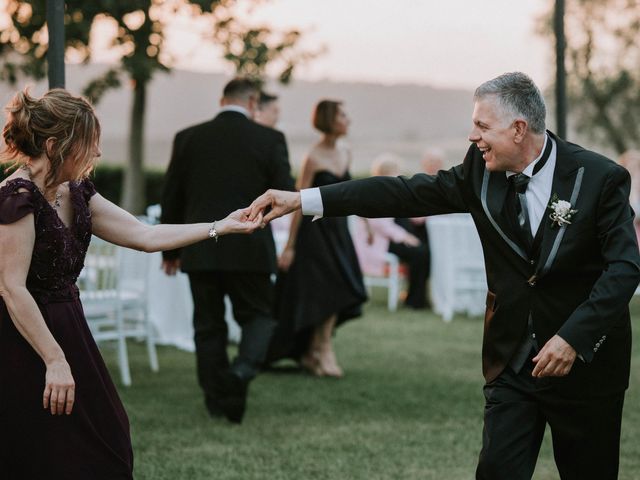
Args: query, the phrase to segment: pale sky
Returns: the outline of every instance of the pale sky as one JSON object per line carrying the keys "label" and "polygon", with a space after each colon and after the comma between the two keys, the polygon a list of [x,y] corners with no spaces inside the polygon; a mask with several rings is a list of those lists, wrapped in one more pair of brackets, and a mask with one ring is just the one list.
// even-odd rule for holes
{"label": "pale sky", "polygon": [[[384,83],[414,83],[438,86],[473,88],[484,81],[507,71],[520,70],[526,72],[541,86],[548,85],[554,70],[551,42],[534,34],[536,20],[549,5],[549,0],[268,0],[245,15],[252,23],[269,25],[280,28],[298,28],[304,31],[304,45],[313,49],[325,45],[328,52],[296,71],[296,79],[362,80]],[[197,70],[233,72],[232,67],[217,58],[221,55],[210,47],[203,46],[192,23],[178,19],[172,31],[173,44],[181,46],[174,52],[179,59],[177,67]]]}
{"label": "pale sky", "polygon": [[[552,45],[550,41],[535,34],[536,19],[550,6],[552,0],[262,0],[257,7],[240,12],[249,23],[283,29],[297,28],[304,32],[302,44],[313,51],[326,46],[326,53],[296,70],[295,78],[310,80],[322,79],[386,83],[413,83],[444,87],[474,88],[484,81],[507,71],[521,70],[529,74],[539,86],[550,84],[554,70]],[[202,34],[210,27],[203,22],[195,22],[184,15],[176,14],[166,34],[176,68],[233,74],[233,66],[222,60],[220,50],[202,41]],[[110,27],[107,23],[93,39],[104,47],[108,47]],[[93,58],[97,61],[108,61],[115,56],[104,49]],[[252,1],[239,0],[238,4],[246,8],[256,4]],[[0,0],[0,7],[5,8],[6,0]]]}

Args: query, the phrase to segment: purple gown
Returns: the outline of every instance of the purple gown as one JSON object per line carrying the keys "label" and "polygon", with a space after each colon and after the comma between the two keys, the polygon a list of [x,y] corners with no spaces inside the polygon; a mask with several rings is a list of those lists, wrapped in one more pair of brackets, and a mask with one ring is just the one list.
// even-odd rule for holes
{"label": "purple gown", "polygon": [[0,224],[10,224],[33,212],[36,239],[26,285],[37,304],[49,329],[64,352],[76,384],[75,404],[71,415],[54,416],[42,406],[46,367],[40,357],[16,329],[9,315],[4,301],[0,298],[0,478],[8,480],[37,479],[65,480],[70,479],[132,479],[133,458],[130,439],[128,418],[87,324],[75,283],[80,272],[91,236],[91,216],[88,203],[95,190],[90,180],[69,184],[70,196],[74,211],[74,223],[67,228],[34,184],[26,179],[13,179],[0,189]]}

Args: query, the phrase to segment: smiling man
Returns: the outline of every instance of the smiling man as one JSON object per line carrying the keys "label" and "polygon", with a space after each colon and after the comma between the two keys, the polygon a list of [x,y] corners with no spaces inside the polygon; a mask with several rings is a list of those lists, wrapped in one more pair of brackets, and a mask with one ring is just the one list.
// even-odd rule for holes
{"label": "smiling man", "polygon": [[483,245],[488,287],[482,351],[485,399],[483,445],[476,473],[476,479],[531,479],[546,425],[551,427],[555,460],[562,479],[591,479],[608,480],[617,478],[622,409],[630,371],[631,331],[628,304],[640,280],[640,259],[629,202],[630,176],[625,169],[600,155],[562,140],[545,129],[546,108],[540,91],[528,76],[518,72],[504,74],[481,85],[474,94],[473,128],[468,138],[472,143],[462,164],[434,175],[419,174],[409,178],[376,177],[296,192],[268,191],[253,203],[252,217],[270,206],[265,221],[301,207],[304,214],[323,216],[412,217],[461,212],[471,213]]}

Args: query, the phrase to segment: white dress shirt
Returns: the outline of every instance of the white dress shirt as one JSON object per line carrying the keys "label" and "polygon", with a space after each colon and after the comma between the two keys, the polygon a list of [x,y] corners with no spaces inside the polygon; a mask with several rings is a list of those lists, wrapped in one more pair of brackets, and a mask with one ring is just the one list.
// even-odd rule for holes
{"label": "white dress shirt", "polygon": [[[550,200],[555,167],[557,150],[555,142],[547,135],[545,135],[545,141],[539,156],[524,169],[522,173],[530,178],[525,194],[532,236],[535,237],[537,231],[542,220]],[[535,166],[541,158],[549,141],[553,143],[549,158],[542,168],[532,177]],[[517,173],[516,172],[506,171],[507,178]]]}
{"label": "white dress shirt", "polygon": [[234,105],[230,104],[232,105],[226,105],[220,108],[219,113],[221,113],[227,111],[232,111],[244,114],[244,115],[250,119],[252,118],[249,111],[245,108],[239,105]]}
{"label": "white dress shirt", "polygon": [[[545,150],[548,141],[552,141],[552,148],[549,158],[543,167],[530,179],[525,195],[526,195],[529,218],[532,231],[534,237],[541,222],[550,200],[553,178],[556,162],[557,147],[554,141],[547,135],[545,135],[545,141],[539,156],[524,169],[523,174],[531,177],[535,166],[541,158]],[[301,190],[301,206],[303,215],[314,215],[314,220],[323,216],[323,207],[322,198],[318,187]],[[506,171],[507,177],[515,174],[515,172]]]}

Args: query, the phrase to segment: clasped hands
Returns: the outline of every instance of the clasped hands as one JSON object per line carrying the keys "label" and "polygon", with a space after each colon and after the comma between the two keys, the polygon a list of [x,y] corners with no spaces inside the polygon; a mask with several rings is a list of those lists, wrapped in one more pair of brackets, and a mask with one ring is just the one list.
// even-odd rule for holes
{"label": "clasped hands", "polygon": [[239,209],[231,213],[224,219],[216,222],[216,228],[220,234],[237,233],[250,233],[258,228],[266,226],[270,221],[293,211],[299,208],[301,204],[299,192],[295,192],[275,190],[271,189],[253,201],[249,207]]}
{"label": "clasped hands", "polygon": [[272,220],[287,214],[301,208],[301,197],[299,192],[284,191],[271,189],[267,191],[262,195],[253,201],[251,205],[246,209],[249,213],[247,219],[250,222],[255,222],[261,220],[261,225],[264,227]]}
{"label": "clasped hands", "polygon": [[230,233],[250,233],[260,227],[264,227],[272,220],[300,208],[301,204],[299,192],[295,192],[275,190],[271,189],[253,201],[249,207],[237,210],[222,220],[216,223],[217,230],[223,234]]}

